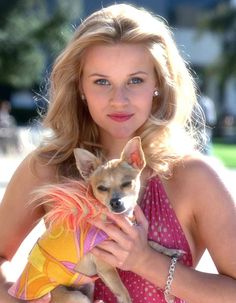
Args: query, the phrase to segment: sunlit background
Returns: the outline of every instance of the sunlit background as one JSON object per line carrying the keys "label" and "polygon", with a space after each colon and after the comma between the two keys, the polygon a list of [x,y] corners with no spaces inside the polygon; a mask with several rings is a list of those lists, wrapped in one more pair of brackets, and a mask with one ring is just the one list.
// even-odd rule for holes
{"label": "sunlit background", "polygon": [[[73,0],[14,0],[8,1],[0,0],[0,106],[6,108],[6,101],[9,102],[8,109],[17,127],[13,130],[0,125],[0,157],[14,153],[25,152],[31,143],[35,146],[39,141],[40,127],[38,122],[39,118],[38,113],[45,110],[47,102],[48,79],[53,61],[63,48],[71,37],[76,26],[89,14],[95,10],[118,1],[96,0],[91,1]],[[173,30],[174,36],[181,53],[190,66],[194,77],[199,87],[199,95],[206,96],[214,102],[214,108],[209,109],[214,116],[211,123],[213,140],[210,152],[221,159],[227,167],[236,167],[236,19],[236,0],[200,0],[196,1],[178,0],[142,0],[129,2],[149,9],[155,14],[159,14],[167,20]]]}
{"label": "sunlit background", "polygon": [[[46,110],[48,81],[52,64],[55,58],[64,47],[71,37],[75,28],[88,14],[106,5],[123,2],[121,1],[91,0],[13,0],[9,1],[1,0],[0,5],[0,144],[0,200],[12,174],[24,156],[40,142],[41,131],[39,113]],[[214,103],[210,108],[212,139],[207,151],[209,155],[219,160],[228,168],[235,181],[236,161],[236,0],[196,0],[145,0],[141,1],[124,1],[150,9],[155,14],[160,15],[166,19],[172,28],[175,39],[181,53],[190,66],[194,77],[199,87],[199,98],[204,97],[205,102],[210,100]],[[14,270],[8,270],[8,274],[15,278],[18,272]],[[214,270],[208,258],[203,265]],[[15,262],[22,261],[23,256],[20,252]]]}

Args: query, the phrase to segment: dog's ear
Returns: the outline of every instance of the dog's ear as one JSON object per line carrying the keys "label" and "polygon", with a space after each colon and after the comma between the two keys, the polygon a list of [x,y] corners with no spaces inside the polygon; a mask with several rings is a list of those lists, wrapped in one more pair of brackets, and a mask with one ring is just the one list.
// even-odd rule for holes
{"label": "dog's ear", "polygon": [[74,150],[74,154],[76,161],[76,165],[80,173],[84,180],[87,180],[91,174],[97,167],[99,163],[99,161],[97,157],[90,152],[84,149],[80,148],[75,148]]}
{"label": "dog's ear", "polygon": [[144,153],[142,149],[141,141],[140,137],[135,137],[128,141],[123,150],[121,156],[121,160],[126,161],[127,163],[135,168],[142,170],[145,167],[146,163]]}

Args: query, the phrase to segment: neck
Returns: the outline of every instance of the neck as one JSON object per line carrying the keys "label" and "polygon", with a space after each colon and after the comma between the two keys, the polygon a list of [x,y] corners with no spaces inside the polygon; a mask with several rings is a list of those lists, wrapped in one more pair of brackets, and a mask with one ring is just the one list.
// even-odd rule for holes
{"label": "neck", "polygon": [[102,145],[106,151],[106,156],[107,160],[116,159],[120,158],[120,155],[125,145],[128,141],[129,138],[121,139],[113,139],[109,137],[110,138],[103,138],[102,142]]}

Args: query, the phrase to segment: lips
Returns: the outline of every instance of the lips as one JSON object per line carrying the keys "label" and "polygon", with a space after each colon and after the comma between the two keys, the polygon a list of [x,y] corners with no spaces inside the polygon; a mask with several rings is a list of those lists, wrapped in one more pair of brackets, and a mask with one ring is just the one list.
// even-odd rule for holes
{"label": "lips", "polygon": [[111,113],[113,114],[108,114],[108,117],[114,121],[119,122],[124,122],[132,118],[134,114],[122,113]]}

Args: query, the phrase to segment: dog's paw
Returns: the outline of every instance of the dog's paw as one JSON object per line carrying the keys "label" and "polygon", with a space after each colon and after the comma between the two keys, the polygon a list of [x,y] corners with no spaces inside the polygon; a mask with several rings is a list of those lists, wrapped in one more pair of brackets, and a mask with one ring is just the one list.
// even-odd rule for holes
{"label": "dog's paw", "polygon": [[175,257],[179,259],[180,258],[186,253],[185,251],[177,249],[173,249],[167,248],[161,245],[156,242],[152,241],[149,241],[149,245],[155,250],[161,253],[170,257]]}

